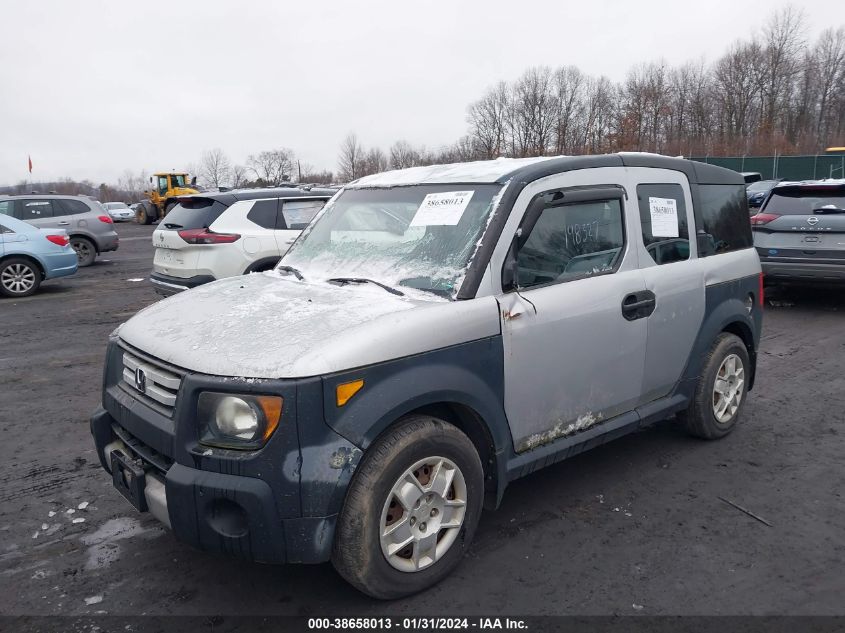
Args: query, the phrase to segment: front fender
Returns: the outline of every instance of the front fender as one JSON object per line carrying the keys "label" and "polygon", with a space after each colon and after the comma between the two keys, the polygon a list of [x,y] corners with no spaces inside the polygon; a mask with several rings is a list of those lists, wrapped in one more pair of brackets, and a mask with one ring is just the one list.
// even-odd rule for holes
{"label": "front fender", "polygon": [[[502,336],[487,338],[324,377],[323,401],[326,423],[339,434],[364,451],[392,423],[412,411],[428,405],[445,404],[457,404],[471,409],[477,413],[487,428],[497,453],[513,445],[503,406],[504,382]],[[364,386],[346,405],[338,408],[336,400],[337,385],[360,379],[364,380]]]}

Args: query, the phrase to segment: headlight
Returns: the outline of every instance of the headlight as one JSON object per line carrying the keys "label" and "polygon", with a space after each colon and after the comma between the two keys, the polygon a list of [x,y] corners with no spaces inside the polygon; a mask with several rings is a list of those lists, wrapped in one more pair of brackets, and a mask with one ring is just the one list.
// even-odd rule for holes
{"label": "headlight", "polygon": [[283,399],[277,396],[238,395],[213,392],[202,392],[198,400],[198,418],[200,429],[200,440],[202,444],[226,448],[247,449],[257,449],[264,445],[278,426],[282,409]]}

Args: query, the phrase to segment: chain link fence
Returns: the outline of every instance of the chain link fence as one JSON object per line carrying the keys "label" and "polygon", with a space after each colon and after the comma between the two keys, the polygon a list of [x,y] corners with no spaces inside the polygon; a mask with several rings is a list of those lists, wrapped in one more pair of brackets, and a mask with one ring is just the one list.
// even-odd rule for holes
{"label": "chain link fence", "polygon": [[740,172],[759,172],[763,179],[807,180],[831,178],[845,178],[845,154],[824,154],[826,155],[773,156],[713,157],[709,156],[689,157],[689,159],[728,168]]}

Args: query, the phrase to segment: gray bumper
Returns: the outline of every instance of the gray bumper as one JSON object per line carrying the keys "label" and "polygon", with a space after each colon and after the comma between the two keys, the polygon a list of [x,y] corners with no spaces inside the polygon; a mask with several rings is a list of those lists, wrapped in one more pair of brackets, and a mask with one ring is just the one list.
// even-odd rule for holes
{"label": "gray bumper", "polygon": [[766,280],[776,281],[845,283],[845,264],[830,264],[795,262],[775,262],[762,259],[761,264]]}

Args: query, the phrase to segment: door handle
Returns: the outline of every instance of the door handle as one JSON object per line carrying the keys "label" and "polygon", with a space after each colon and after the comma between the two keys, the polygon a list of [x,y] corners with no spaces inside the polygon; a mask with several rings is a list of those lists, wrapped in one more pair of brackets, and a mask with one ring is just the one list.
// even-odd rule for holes
{"label": "door handle", "polygon": [[647,290],[626,295],[621,306],[623,316],[630,321],[650,316],[656,307],[656,298],[653,292]]}
{"label": "door handle", "polygon": [[65,221],[61,221],[57,223],[60,225],[65,226],[66,226],[70,224],[69,222]]}

